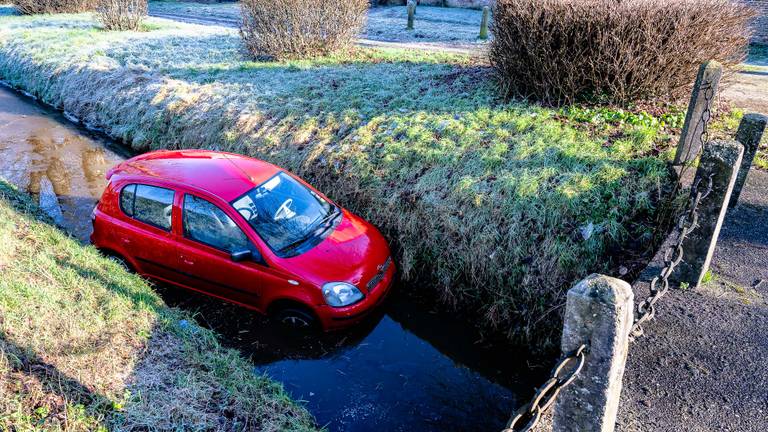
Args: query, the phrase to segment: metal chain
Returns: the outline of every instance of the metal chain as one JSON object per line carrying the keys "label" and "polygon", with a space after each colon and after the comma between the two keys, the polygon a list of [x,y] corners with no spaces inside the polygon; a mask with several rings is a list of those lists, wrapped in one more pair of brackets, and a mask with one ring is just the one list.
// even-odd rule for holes
{"label": "metal chain", "polygon": [[[554,403],[557,397],[564,388],[571,384],[584,366],[587,345],[581,345],[576,351],[560,360],[552,371],[551,376],[542,386],[538,388],[531,401],[519,409],[517,413],[508,421],[506,428],[501,432],[510,432],[531,431],[539,422],[543,413],[547,411]],[[567,373],[563,373],[568,365],[576,361],[576,365]]]}
{"label": "metal chain", "polygon": [[[665,264],[658,274],[650,283],[650,295],[641,303],[637,305],[637,314],[630,332],[630,340],[634,340],[643,335],[642,324],[652,319],[655,314],[655,304],[669,291],[669,278],[683,259],[683,242],[698,226],[698,208],[701,200],[707,197],[713,188],[713,178],[711,174],[708,178],[708,185],[704,192],[698,191],[702,178],[697,178],[692,187],[691,197],[686,210],[680,217],[678,223],[679,236],[675,244],[669,246],[665,252],[664,257]],[[660,281],[663,288],[657,288]]]}

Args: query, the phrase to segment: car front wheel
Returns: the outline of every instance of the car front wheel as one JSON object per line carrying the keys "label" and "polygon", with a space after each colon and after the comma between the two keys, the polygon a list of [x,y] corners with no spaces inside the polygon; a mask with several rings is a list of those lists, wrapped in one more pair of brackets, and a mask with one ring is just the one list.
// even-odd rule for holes
{"label": "car front wheel", "polygon": [[278,310],[272,314],[272,319],[277,323],[286,328],[304,331],[312,330],[318,327],[318,321],[312,313],[296,307],[285,307]]}

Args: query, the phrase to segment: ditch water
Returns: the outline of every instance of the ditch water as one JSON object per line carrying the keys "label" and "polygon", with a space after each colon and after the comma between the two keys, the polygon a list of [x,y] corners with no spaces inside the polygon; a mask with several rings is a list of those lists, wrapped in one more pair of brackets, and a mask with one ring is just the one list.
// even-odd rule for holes
{"label": "ditch water", "polygon": [[[531,358],[526,351],[493,346],[470,326],[450,314],[435,310],[409,292],[409,286],[397,286],[380,311],[358,327],[349,331],[301,337],[271,325],[262,316],[224,302],[176,288],[157,286],[158,290],[168,304],[193,311],[200,324],[218,332],[224,344],[238,349],[255,363],[255,373],[263,373],[281,382],[294,398],[304,402],[319,424],[333,431],[493,431],[502,429],[511,411],[522,404],[546,371],[528,364]],[[120,145],[70,122],[63,115],[9,89],[0,86],[0,176],[37,197],[50,214],[75,237],[87,242],[90,231],[90,213],[107,182],[103,175],[109,167],[130,156],[130,152]]]}

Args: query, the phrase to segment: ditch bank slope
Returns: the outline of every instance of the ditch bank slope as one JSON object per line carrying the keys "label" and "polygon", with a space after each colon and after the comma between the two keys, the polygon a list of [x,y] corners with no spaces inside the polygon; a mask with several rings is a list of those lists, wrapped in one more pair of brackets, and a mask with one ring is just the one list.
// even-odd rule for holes
{"label": "ditch bank slope", "polygon": [[[275,63],[250,61],[244,54],[235,30],[150,19],[142,32],[104,32],[85,15],[21,17],[0,15],[0,78],[141,151],[164,148],[204,148],[226,150],[266,159],[299,174],[339,202],[379,226],[395,247],[403,278],[421,290],[520,339],[558,335],[565,287],[590,272],[610,272],[619,251],[642,251],[653,235],[654,207],[666,182],[664,123],[648,116],[613,127],[581,109],[560,111],[497,101],[489,70],[466,57],[431,53],[361,49],[350,53],[313,60]],[[571,128],[579,115],[594,119],[588,128]]]}
{"label": "ditch bank slope", "polygon": [[305,409],[292,402],[280,385],[253,372],[253,365],[242,359],[236,351],[221,347],[212,332],[197,326],[191,317],[167,307],[147,283],[98,253],[94,248],[83,246],[60,230],[26,198],[0,178],[0,368],[0,430],[64,429],[73,431],[140,430],[213,430],[311,431],[316,429],[312,418]]}

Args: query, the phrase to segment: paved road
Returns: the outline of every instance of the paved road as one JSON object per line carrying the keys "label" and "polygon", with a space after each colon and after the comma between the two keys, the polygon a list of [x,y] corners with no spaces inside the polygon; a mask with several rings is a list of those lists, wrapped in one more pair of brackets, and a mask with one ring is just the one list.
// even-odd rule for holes
{"label": "paved road", "polygon": [[[714,280],[701,289],[693,291],[672,290],[658,305],[657,318],[645,327],[647,336],[633,345],[629,355],[617,431],[748,431],[763,432],[768,430],[768,369],[764,366],[768,355],[768,226],[768,173],[754,170],[750,174],[739,205],[728,213],[713,262]],[[636,296],[645,295],[645,285],[636,287]]]}
{"label": "paved road", "polygon": [[[369,47],[404,49],[416,49],[435,52],[442,52],[471,55],[481,55],[484,49],[480,47],[463,47],[453,44],[434,42],[392,42],[359,38],[355,41],[358,46]],[[213,25],[227,27],[239,27],[239,22],[234,19],[209,17],[195,17],[187,15],[183,15],[154,12],[150,12],[150,16],[194,24],[207,25]]]}

